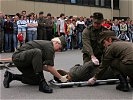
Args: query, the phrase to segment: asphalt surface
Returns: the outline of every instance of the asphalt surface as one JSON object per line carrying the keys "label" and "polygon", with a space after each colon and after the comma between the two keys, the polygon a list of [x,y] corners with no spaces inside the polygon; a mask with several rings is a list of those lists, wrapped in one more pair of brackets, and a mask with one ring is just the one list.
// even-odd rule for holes
{"label": "asphalt surface", "polygon": [[[62,99],[69,100],[108,100],[133,100],[133,90],[132,88],[130,92],[122,92],[115,89],[116,84],[112,85],[102,85],[90,87],[91,86],[80,87],[64,88],[58,88],[60,87],[50,85],[54,90],[55,91],[51,94],[43,93],[38,91],[38,86],[34,86],[26,85],[20,82],[16,81],[11,82],[10,84],[10,88],[4,88],[3,85],[3,77],[5,70],[0,70],[0,100],[42,100],[40,99],[46,100],[50,99],[59,100],[64,100]],[[82,64],[82,54],[80,50],[68,50],[70,51],[60,52],[56,53],[55,58],[55,67],[58,69],[64,69],[67,71],[73,66],[76,64]],[[46,72],[44,72],[45,77],[47,81],[48,81],[54,78],[53,77],[50,73]],[[12,53],[1,53],[0,56],[0,58],[6,58],[11,57]],[[10,68],[12,69],[11,72],[16,73],[21,73],[14,67]]]}

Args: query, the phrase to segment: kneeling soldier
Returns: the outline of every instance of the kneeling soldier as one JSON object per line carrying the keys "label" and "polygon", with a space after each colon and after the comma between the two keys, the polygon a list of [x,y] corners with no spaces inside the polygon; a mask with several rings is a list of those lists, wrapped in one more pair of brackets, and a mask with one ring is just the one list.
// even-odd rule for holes
{"label": "kneeling soldier", "polygon": [[106,72],[106,70],[107,70],[110,65],[111,67],[114,71],[115,75],[119,78],[120,82],[116,87],[117,90],[124,91],[129,91],[129,86],[127,80],[127,76],[128,76],[131,87],[133,87],[133,44],[129,42],[121,41],[119,41],[115,35],[116,34],[112,31],[103,31],[105,32],[101,32],[100,34],[101,40],[100,38],[100,43],[105,47],[105,51],[103,57],[102,62],[99,68],[99,69],[92,78],[88,80],[88,83],[93,85],[96,81],[98,79],[102,77],[104,72]]}
{"label": "kneeling soldier", "polygon": [[15,74],[10,73],[12,72],[7,71],[5,72],[3,84],[5,88],[9,88],[10,82],[14,80],[16,80],[20,81],[25,84],[35,85],[39,85],[39,91],[47,93],[52,93],[53,91],[54,90],[50,88],[45,80],[43,73],[43,70],[47,71],[54,75],[56,77],[62,82],[66,82],[67,80],[66,76],[61,76],[54,67],[54,60],[55,52],[57,51],[61,51],[66,45],[65,39],[64,36],[60,36],[62,37],[57,37],[53,38],[51,41],[40,40],[36,40],[28,42],[23,45],[19,48],[18,49],[12,56],[12,60],[13,62],[16,66],[21,73],[22,71],[22,74],[21,75]]}

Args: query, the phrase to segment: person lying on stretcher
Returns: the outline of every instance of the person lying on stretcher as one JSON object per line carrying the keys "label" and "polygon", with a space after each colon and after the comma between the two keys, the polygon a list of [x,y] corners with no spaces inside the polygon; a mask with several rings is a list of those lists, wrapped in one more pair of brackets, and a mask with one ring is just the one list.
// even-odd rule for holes
{"label": "person lying on stretcher", "polygon": [[[59,69],[61,70],[57,70],[58,72],[59,73],[64,76],[68,79],[68,82],[76,82],[83,81],[87,81],[92,77],[93,77],[98,68],[98,66],[94,65],[95,64],[91,61],[87,62],[84,64],[83,65],[77,64],[71,68],[70,68],[69,72],[67,72],[64,70]],[[112,79],[116,79],[115,74],[114,76],[113,72],[111,68],[107,68],[109,69],[106,71],[101,79],[101,80]],[[60,83],[62,82],[58,79],[59,78],[54,77],[54,80]]]}

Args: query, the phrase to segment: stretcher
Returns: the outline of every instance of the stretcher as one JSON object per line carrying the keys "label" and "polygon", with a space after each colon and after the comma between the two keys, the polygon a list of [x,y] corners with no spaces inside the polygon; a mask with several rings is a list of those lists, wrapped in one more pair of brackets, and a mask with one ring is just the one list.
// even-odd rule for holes
{"label": "stretcher", "polygon": [[0,59],[0,70],[5,69],[11,70],[10,69],[9,67],[15,67],[15,65],[13,63],[11,58],[3,58],[5,59]]}
{"label": "stretcher", "polygon": [[[59,88],[64,88],[76,86],[80,87],[85,86],[89,86],[88,81],[76,82],[69,82],[63,83],[59,83],[53,79],[49,81],[50,84],[56,86],[61,87]],[[96,80],[95,86],[96,85],[109,84],[115,84],[119,82],[119,79],[109,79],[105,80]]]}

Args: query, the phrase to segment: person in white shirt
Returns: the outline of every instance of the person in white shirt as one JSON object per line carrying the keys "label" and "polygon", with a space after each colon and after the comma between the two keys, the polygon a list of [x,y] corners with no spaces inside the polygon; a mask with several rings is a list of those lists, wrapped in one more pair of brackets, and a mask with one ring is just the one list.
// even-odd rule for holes
{"label": "person in white shirt", "polygon": [[20,42],[20,46],[24,43],[25,43],[26,38],[26,34],[27,22],[25,19],[26,18],[22,15],[21,15],[19,20],[17,21],[18,29],[18,34],[21,33],[22,33],[23,37],[23,43],[21,43]]}
{"label": "person in white shirt", "polygon": [[58,35],[61,36],[61,35],[65,35],[65,21],[64,17],[65,19],[65,14],[62,13],[61,12],[60,17],[57,21],[57,27]]}
{"label": "person in white shirt", "polygon": [[37,31],[38,23],[34,16],[34,13],[30,13],[32,14],[29,14],[29,19],[27,19],[27,39],[28,41],[32,41],[37,39]]}

